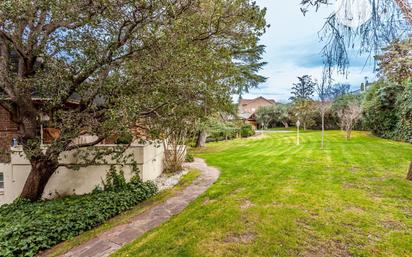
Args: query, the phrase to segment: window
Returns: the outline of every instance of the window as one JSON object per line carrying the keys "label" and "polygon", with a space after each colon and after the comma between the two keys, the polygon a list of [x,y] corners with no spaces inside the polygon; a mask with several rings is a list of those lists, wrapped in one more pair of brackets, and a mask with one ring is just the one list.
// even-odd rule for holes
{"label": "window", "polygon": [[4,189],[4,173],[0,172],[0,194],[3,193]]}

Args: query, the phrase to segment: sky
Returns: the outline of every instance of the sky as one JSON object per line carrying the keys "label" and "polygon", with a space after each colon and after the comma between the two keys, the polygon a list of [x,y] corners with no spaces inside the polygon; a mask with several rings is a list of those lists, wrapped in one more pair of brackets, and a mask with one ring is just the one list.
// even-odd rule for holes
{"label": "sky", "polygon": [[[261,96],[281,102],[287,102],[290,96],[291,87],[297,80],[297,76],[310,75],[315,79],[320,79],[323,67],[321,54],[320,54],[323,44],[319,39],[318,34],[322,27],[325,19],[329,14],[335,10],[333,6],[319,10],[317,14],[313,9],[304,17],[299,8],[300,0],[255,0],[260,7],[267,7],[266,21],[270,26],[261,39],[260,43],[266,46],[266,51],[263,61],[268,63],[263,69],[260,74],[268,78],[267,82],[261,84],[259,88],[250,90],[250,92],[242,95],[243,98],[253,98]],[[375,77],[372,64],[365,67],[366,57],[361,57],[353,54],[347,78],[340,76],[335,76],[335,82],[348,83],[352,85],[352,89],[355,90],[359,88],[361,83],[365,80],[365,76],[368,76],[370,81],[373,81]],[[237,101],[236,95],[233,100]]]}

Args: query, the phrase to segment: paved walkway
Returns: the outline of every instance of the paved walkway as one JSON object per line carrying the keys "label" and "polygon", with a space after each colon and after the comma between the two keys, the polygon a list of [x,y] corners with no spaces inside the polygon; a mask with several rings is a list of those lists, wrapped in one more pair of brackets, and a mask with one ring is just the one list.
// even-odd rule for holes
{"label": "paved walkway", "polygon": [[97,257],[108,256],[120,248],[125,244],[134,240],[142,236],[145,232],[149,231],[167,221],[174,215],[179,213],[192,201],[205,191],[219,178],[219,172],[216,168],[208,167],[202,159],[195,158],[195,162],[184,165],[189,168],[194,168],[201,171],[201,175],[189,186],[180,191],[166,201],[154,206],[132,219],[130,223],[117,226],[103,233],[97,237],[73,249],[61,256],[80,257]]}

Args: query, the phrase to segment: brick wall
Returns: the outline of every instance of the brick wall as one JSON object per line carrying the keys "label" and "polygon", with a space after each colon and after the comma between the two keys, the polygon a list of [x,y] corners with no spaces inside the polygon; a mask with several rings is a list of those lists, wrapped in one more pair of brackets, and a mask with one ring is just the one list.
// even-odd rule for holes
{"label": "brick wall", "polygon": [[12,140],[12,138],[17,136],[18,134],[18,130],[16,124],[12,122],[10,118],[10,114],[3,108],[0,105],[0,162],[9,162],[10,158],[10,148]]}
{"label": "brick wall", "polygon": [[263,107],[275,105],[275,103],[262,97],[257,97],[259,98],[251,99],[241,99],[239,105],[239,113],[245,113],[243,112],[250,113],[254,113],[261,107]]}

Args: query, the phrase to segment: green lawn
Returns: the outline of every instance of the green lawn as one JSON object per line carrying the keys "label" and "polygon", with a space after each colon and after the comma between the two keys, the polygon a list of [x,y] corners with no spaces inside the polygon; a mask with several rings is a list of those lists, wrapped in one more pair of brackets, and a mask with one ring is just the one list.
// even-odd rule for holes
{"label": "green lawn", "polygon": [[182,177],[178,184],[174,187],[163,191],[159,193],[155,196],[137,205],[133,208],[107,221],[101,225],[91,230],[85,232],[69,240],[67,240],[44,252],[41,256],[48,257],[52,257],[59,256],[63,254],[77,246],[86,242],[113,228],[113,227],[131,222],[133,218],[150,208],[165,201],[170,197],[177,193],[182,189],[192,184],[195,179],[200,175],[200,171],[196,170],[190,170],[186,175]]}
{"label": "green lawn", "polygon": [[412,156],[412,145],[385,140],[370,136],[363,132],[355,132],[352,141],[345,141],[341,131],[327,132],[326,146],[325,150],[320,150],[320,132],[310,131],[302,134],[302,145],[295,146],[295,133],[273,133],[256,138],[209,144],[204,150],[194,153],[200,157],[205,158],[209,164],[220,168],[221,176],[218,182],[180,214],[165,224],[121,249],[115,256],[412,256],[412,182],[405,180],[408,163]]}

